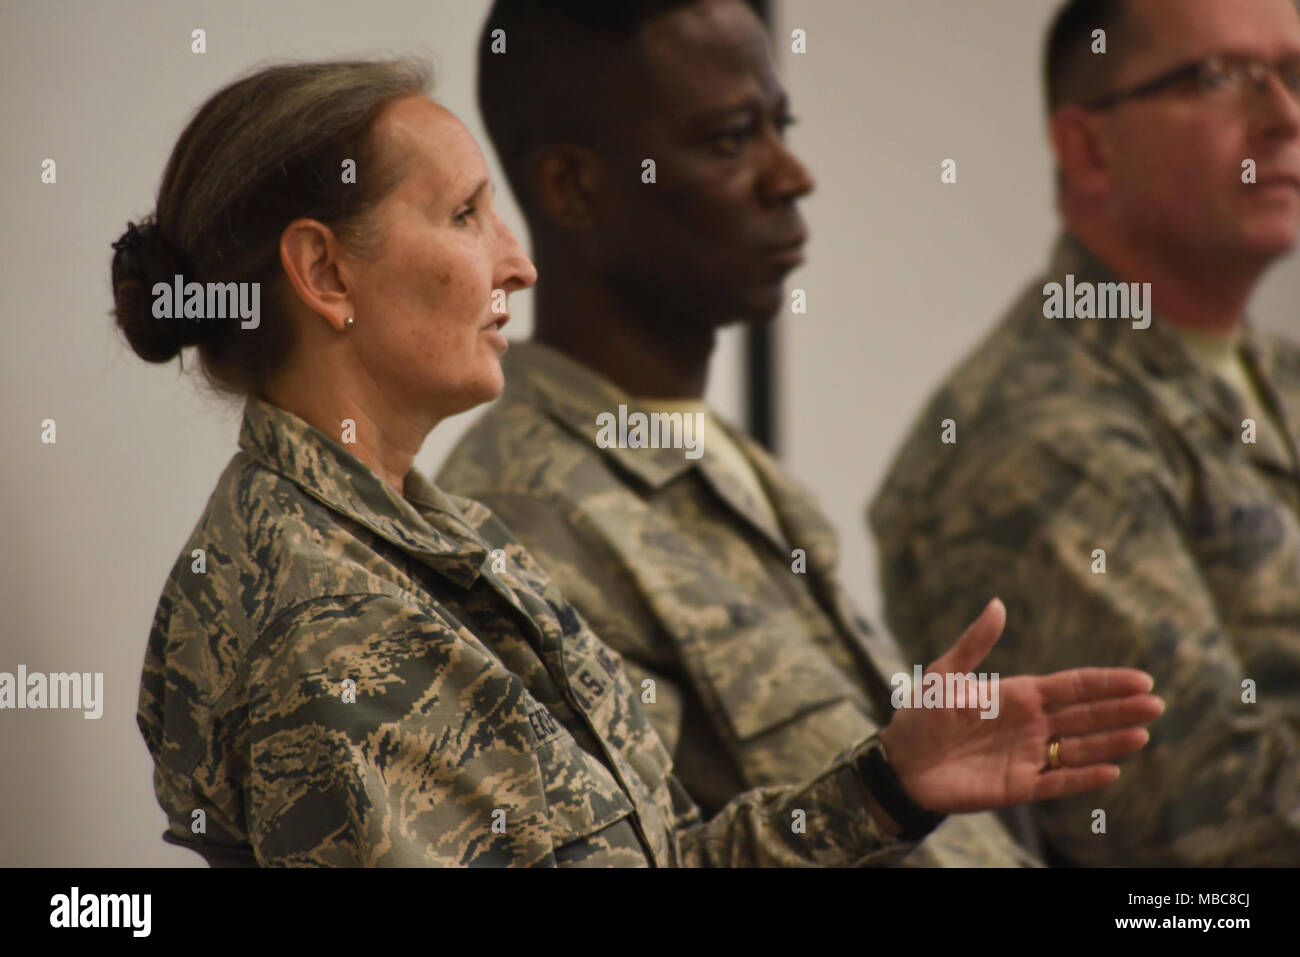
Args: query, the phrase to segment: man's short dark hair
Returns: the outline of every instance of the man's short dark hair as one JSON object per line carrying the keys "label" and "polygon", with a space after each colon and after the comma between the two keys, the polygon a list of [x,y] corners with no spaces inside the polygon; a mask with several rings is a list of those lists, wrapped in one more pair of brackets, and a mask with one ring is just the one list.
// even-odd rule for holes
{"label": "man's short dark hair", "polygon": [[[629,64],[636,59],[636,37],[647,20],[700,0],[496,0],[485,20],[479,40],[477,92],[480,110],[490,137],[518,201],[527,213],[533,205],[526,177],[526,159],[535,148],[549,142],[572,142],[598,147],[612,110],[622,105]],[[504,31],[505,53],[492,52],[497,30]]]}
{"label": "man's short dark hair", "polygon": [[[1049,29],[1044,55],[1044,71],[1047,110],[1050,114],[1061,105],[1086,103],[1109,93],[1121,62],[1143,38],[1141,27],[1127,0],[1068,0],[1056,15]],[[1106,54],[1092,53],[1093,33],[1097,29],[1105,30]]]}

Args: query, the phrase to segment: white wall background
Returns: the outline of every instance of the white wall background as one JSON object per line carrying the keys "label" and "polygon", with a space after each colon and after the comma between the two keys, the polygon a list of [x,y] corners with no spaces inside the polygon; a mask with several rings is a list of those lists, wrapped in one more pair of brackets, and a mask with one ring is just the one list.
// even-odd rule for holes
{"label": "white wall background", "polygon": [[[7,454],[0,485],[0,671],[103,671],[105,703],[100,721],[61,711],[0,711],[0,865],[203,865],[197,855],[161,843],[165,819],[153,796],[150,759],[134,722],[141,662],[158,590],[236,444],[239,412],[201,393],[190,376],[139,362],[121,342],[108,316],[110,243],[130,219],[147,213],[171,147],[193,111],[216,89],[262,60],[416,53],[438,64],[437,97],[466,121],[504,184],[473,105],[473,49],[487,0],[374,0],[366,4],[296,0],[183,3],[6,0],[0,5],[1,255],[0,437]],[[808,54],[778,52],[799,124],[790,137],[820,183],[803,208],[813,232],[808,265],[790,279],[809,292],[809,315],[780,321],[782,455],[796,475],[817,490],[842,536],[845,582],[869,612],[879,607],[861,513],[906,426],[936,380],[996,317],[1043,259],[1053,231],[1047,158],[1039,121],[1038,46],[1052,4],[1035,0],[788,0],[776,10],[779,37],[797,25],[808,31]],[[728,417],[740,418],[739,340],[729,332],[715,364],[709,399]],[[1287,327],[1300,278],[1290,262],[1275,272],[1256,303],[1267,325]],[[416,463],[431,472],[474,413],[436,429]],[[529,293],[512,297],[512,334],[526,337],[532,323]],[[937,165],[947,156],[958,160],[958,186],[940,186]],[[527,236],[505,188],[497,195],[508,225]],[[58,184],[40,184],[40,164],[48,156],[58,161]],[[41,445],[39,423],[56,419],[58,444]],[[190,30],[206,29],[208,53],[190,53]]]}

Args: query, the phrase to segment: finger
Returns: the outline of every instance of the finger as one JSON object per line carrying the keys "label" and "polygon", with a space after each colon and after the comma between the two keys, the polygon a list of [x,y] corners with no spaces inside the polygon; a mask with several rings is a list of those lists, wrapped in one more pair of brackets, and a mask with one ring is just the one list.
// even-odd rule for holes
{"label": "finger", "polygon": [[1150,738],[1149,732],[1143,728],[1128,728],[1123,730],[1074,738],[1063,738],[1059,751],[1059,758],[1063,766],[1079,768],[1108,761],[1137,751],[1146,745]]}
{"label": "finger", "polygon": [[1086,767],[1074,768],[1064,768],[1037,775],[1031,791],[1030,801],[1049,800],[1103,787],[1112,783],[1119,777],[1120,771],[1118,766],[1111,764],[1094,764]]}
{"label": "finger", "polygon": [[1083,735],[1150,722],[1163,713],[1165,706],[1164,700],[1155,695],[1143,694],[1063,707],[1046,715],[1050,735]]}
{"label": "finger", "polygon": [[1148,693],[1154,686],[1154,679],[1144,671],[1128,668],[1107,668],[1089,667],[1068,670],[1036,678],[1038,689],[1046,706]]}
{"label": "finger", "polygon": [[967,673],[975,671],[1001,635],[1006,620],[1006,610],[999,598],[993,598],[978,617],[969,625],[949,651],[930,665],[926,672],[955,673]]}

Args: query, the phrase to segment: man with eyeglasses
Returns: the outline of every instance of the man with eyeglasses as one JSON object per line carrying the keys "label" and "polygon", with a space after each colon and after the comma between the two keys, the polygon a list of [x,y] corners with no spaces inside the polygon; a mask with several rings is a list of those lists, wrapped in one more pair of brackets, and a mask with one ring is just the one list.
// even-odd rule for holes
{"label": "man with eyeglasses", "polygon": [[[1244,311],[1260,277],[1295,244],[1300,213],[1300,15],[1291,0],[1071,0],[1049,30],[1046,64],[1050,138],[1058,166],[1058,206],[1064,227],[1047,272],[1033,282],[1003,321],[947,379],[918,419],[868,513],[879,543],[890,630],[923,660],[992,593],[1008,604],[1008,627],[987,665],[1003,673],[1041,673],[1084,664],[1137,666],[1153,674],[1170,708],[1152,727],[1152,742],[1105,792],[1040,805],[1030,811],[1048,862],[1099,865],[1300,865],[1300,348],[1253,328]],[[1096,304],[1121,283],[1149,291],[1150,322],[1102,314]],[[1079,291],[1076,311],[1048,307],[1062,288]]]}

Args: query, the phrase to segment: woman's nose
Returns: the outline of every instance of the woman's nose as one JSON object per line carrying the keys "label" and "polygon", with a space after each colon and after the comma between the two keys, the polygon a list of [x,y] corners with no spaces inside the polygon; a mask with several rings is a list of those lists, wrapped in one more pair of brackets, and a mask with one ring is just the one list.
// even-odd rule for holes
{"label": "woman's nose", "polygon": [[536,268],[515,236],[506,226],[502,223],[503,251],[501,266],[504,281],[497,284],[499,288],[507,288],[507,283],[512,284],[511,288],[518,289],[528,288],[536,282],[537,276]]}

